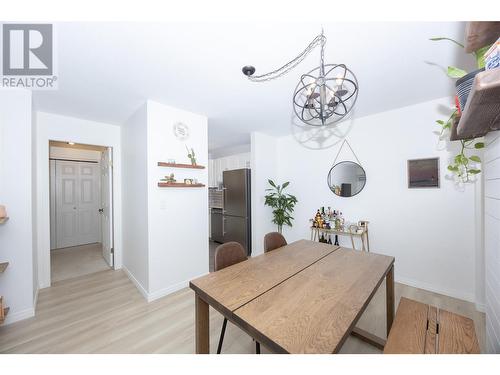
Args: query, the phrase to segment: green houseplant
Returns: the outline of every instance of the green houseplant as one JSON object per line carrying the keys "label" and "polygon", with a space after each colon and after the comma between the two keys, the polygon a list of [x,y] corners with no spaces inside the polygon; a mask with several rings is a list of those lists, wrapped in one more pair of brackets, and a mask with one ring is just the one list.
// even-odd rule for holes
{"label": "green houseplant", "polygon": [[[475,138],[459,140],[461,144],[460,153],[455,156],[452,163],[448,166],[448,170],[454,173],[461,182],[470,182],[473,175],[479,174],[481,170],[474,167],[473,163],[480,163],[481,161],[480,157],[476,155],[470,155],[470,150],[485,148],[483,142],[476,142]],[[436,123],[441,127],[440,138],[442,138],[445,133],[450,131],[453,123],[459,115],[458,109],[454,109],[450,116],[447,120],[437,120]],[[489,47],[487,46],[473,52],[478,69],[484,68],[485,63],[484,56]],[[459,79],[463,77],[468,73],[464,70],[453,66],[448,66],[447,71],[448,76],[453,79]],[[431,38],[430,41],[439,41],[446,40],[451,42],[464,49],[464,45],[450,38],[442,37],[438,37],[436,38]]]}
{"label": "green houseplant", "polygon": [[291,215],[297,202],[296,197],[290,194],[284,193],[284,189],[290,184],[286,182],[281,185],[277,185],[269,178],[268,182],[271,187],[265,190],[269,192],[265,197],[265,204],[273,209],[273,218],[272,222],[276,224],[278,228],[278,232],[282,234],[282,229],[283,225],[287,225],[291,227],[293,218]]}

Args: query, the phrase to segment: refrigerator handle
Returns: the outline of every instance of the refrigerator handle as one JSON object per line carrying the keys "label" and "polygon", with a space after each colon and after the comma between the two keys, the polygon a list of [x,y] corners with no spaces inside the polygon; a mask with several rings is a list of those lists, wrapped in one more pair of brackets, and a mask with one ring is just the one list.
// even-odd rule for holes
{"label": "refrigerator handle", "polygon": [[226,206],[226,190],[227,190],[223,185],[222,190],[223,198],[223,202],[222,213],[225,214],[226,212],[225,208]]}
{"label": "refrigerator handle", "polygon": [[224,215],[222,217],[222,233],[223,239],[224,241],[224,237],[226,233],[225,230],[225,225],[226,219]]}

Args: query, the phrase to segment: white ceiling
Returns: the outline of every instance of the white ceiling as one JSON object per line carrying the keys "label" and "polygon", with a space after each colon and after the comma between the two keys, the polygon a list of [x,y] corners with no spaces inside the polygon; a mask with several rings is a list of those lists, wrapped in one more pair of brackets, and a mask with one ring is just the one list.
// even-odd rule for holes
{"label": "white ceiling", "polygon": [[34,91],[35,109],[121,125],[147,98],[208,116],[209,120],[209,148],[213,150],[249,142],[249,132],[256,130],[278,135],[290,133],[292,113],[291,97],[300,74],[318,66],[319,50],[315,51],[293,71],[278,80],[265,83],[251,83],[241,74],[241,66],[251,64],[257,68],[256,74],[261,74],[279,67],[300,53],[319,32],[323,26],[328,39],[325,55],[326,63],[345,63],[357,75],[360,89],[354,115],[359,117],[453,94],[453,82],[444,75],[443,68],[450,64],[469,67],[474,62],[452,43],[427,41],[429,37],[444,36],[463,40],[464,23],[334,23],[328,24],[205,24],[97,23],[57,23],[56,40],[59,87],[57,91]]}

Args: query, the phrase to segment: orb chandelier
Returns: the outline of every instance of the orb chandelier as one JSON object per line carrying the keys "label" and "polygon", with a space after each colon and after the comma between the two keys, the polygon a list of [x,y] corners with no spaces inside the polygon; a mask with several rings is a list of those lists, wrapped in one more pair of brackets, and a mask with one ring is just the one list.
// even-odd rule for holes
{"label": "orb chandelier", "polygon": [[320,65],[306,73],[302,74],[294,92],[292,100],[295,114],[303,123],[314,126],[324,126],[331,125],[343,119],[352,109],[357,99],[358,93],[358,83],[354,73],[343,64],[324,64],[324,49],[327,40],[322,31],[320,35],[316,36],[301,54],[283,66],[271,72],[262,75],[254,76],[255,70],[254,66],[246,66],[241,69],[250,81],[263,82],[273,80],[284,75],[297,66],[315,47],[320,46]]}

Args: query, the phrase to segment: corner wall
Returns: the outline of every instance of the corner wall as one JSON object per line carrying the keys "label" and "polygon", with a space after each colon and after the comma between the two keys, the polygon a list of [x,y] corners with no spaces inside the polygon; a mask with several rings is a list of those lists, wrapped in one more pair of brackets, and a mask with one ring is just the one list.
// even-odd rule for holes
{"label": "corner wall", "polygon": [[122,171],[123,185],[123,227],[123,266],[124,270],[145,298],[147,299],[149,287],[149,267],[148,234],[147,155],[147,107],[145,103],[130,117],[122,127],[122,153],[123,167]]}
{"label": "corner wall", "polygon": [[[457,145],[444,142],[438,144],[436,120],[445,117],[445,108],[451,108],[451,99],[444,98],[348,121],[340,125],[366,172],[367,178],[366,186],[360,194],[350,198],[337,197],[329,189],[326,182],[329,170],[340,147],[340,143],[328,149],[312,150],[296,140],[310,138],[293,136],[283,137],[278,140],[278,168],[279,182],[290,181],[290,192],[298,197],[293,229],[285,228],[285,236],[291,241],[310,237],[309,221],[321,205],[342,211],[347,221],[369,220],[371,251],[396,256],[395,273],[398,282],[474,302],[475,298],[475,210],[474,184],[458,186],[448,178],[447,164],[457,152]],[[407,179],[407,159],[440,157],[440,188],[409,189]],[[356,160],[345,145],[338,160]],[[349,238],[345,236],[340,244],[351,247]],[[327,143],[322,132],[322,144]]]}
{"label": "corner wall", "polygon": [[[269,232],[278,230],[276,225],[271,222],[272,218],[272,209],[264,205],[266,192],[265,190],[270,187],[268,183],[268,178],[280,183],[276,179],[278,172],[278,163],[277,138],[254,131],[251,135],[251,177],[252,221],[252,257],[261,254],[264,252],[263,241],[264,235]],[[282,150],[286,153],[288,151]]]}
{"label": "corner wall", "polygon": [[[152,101],[147,101],[148,128],[147,133],[148,206],[149,280],[149,300],[156,299],[187,286],[190,280],[209,272],[208,223],[208,139],[207,117],[171,107]],[[183,182],[184,178],[195,178],[206,186],[201,188],[161,188],[156,185],[161,178],[173,172],[178,182]],[[175,158],[177,163],[189,163],[186,146],[194,149],[198,165],[204,165],[206,169],[186,169],[158,167],[157,162]],[[177,122],[181,122],[189,126],[189,138],[184,141],[177,140],[173,132],[173,125]]]}
{"label": "corner wall", "polygon": [[32,99],[30,90],[22,90],[8,89],[0,91],[0,204],[5,205],[10,220],[0,226],[0,261],[8,261],[9,265],[4,273],[0,274],[0,295],[4,296],[5,305],[11,308],[4,324],[8,324],[34,315],[34,301],[36,290],[33,278],[33,249],[32,162]]}

